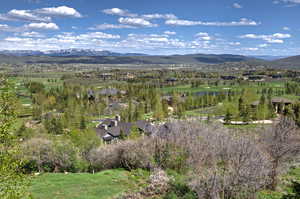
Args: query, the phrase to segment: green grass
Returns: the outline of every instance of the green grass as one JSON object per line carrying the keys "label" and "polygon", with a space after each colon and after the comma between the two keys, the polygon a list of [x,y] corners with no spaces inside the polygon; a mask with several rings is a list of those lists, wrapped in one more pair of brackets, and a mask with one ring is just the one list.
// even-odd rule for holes
{"label": "green grass", "polygon": [[147,178],[148,178],[149,174],[148,172],[141,170],[130,172],[124,170],[118,169],[113,170],[109,170],[94,174],[83,173],[75,174],[57,174],[49,173],[43,174],[34,178],[30,189],[32,194],[35,199],[109,199],[115,197],[124,192],[137,190],[139,187],[144,185]]}
{"label": "green grass", "polygon": [[290,186],[289,186],[292,180],[300,181],[300,168],[293,168],[295,169],[291,169],[287,174],[283,175],[280,179],[281,184],[278,186],[281,188],[277,189],[281,191],[271,191],[267,190],[259,192],[258,195],[258,199],[281,199],[283,195],[283,193],[291,193],[291,189]]}
{"label": "green grass", "polygon": [[161,91],[164,93],[170,93],[174,91],[179,92],[189,92],[193,93],[198,92],[216,92],[232,90],[233,91],[239,91],[245,88],[261,88],[259,89],[268,88],[275,88],[277,89],[284,88],[284,86],[285,82],[281,81],[283,82],[265,82],[265,84],[263,85],[259,85],[259,83],[255,82],[250,82],[249,84],[237,85],[239,84],[233,85],[220,85],[216,86],[208,85],[203,85],[195,88],[191,88],[191,85],[188,84],[184,85],[175,86],[167,87],[162,88]]}

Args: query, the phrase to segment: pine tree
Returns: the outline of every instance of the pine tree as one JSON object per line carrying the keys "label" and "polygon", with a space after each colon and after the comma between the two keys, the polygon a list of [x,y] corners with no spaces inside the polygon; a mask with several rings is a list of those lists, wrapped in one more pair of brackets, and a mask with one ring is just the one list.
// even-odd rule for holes
{"label": "pine tree", "polygon": [[232,121],[233,117],[233,116],[229,109],[227,109],[226,114],[224,118],[225,123],[228,124]]}
{"label": "pine tree", "polygon": [[86,126],[86,122],[84,116],[81,116],[80,125],[80,129],[83,130],[87,128]]}
{"label": "pine tree", "polygon": [[164,117],[164,115],[162,103],[159,95],[157,94],[155,99],[154,106],[154,112],[153,114],[154,118],[159,119],[157,120],[162,120]]}

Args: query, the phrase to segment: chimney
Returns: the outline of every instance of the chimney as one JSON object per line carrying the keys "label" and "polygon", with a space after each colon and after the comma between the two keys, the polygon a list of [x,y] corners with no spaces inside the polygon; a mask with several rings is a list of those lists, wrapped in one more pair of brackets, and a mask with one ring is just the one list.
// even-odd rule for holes
{"label": "chimney", "polygon": [[118,126],[118,122],[119,121],[115,120],[113,121],[112,122],[112,127],[114,127]]}
{"label": "chimney", "polygon": [[104,130],[108,130],[108,126],[105,124],[102,125],[102,126]]}
{"label": "chimney", "polygon": [[120,122],[121,120],[121,116],[120,115],[116,115],[115,120],[116,118],[116,121]]}

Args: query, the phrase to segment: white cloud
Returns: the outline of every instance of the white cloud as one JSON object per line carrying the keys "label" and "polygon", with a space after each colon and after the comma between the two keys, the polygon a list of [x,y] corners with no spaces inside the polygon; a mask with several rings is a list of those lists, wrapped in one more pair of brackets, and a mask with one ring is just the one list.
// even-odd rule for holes
{"label": "white cloud", "polygon": [[300,0],[276,0],[272,2],[275,4],[277,4],[281,2],[286,3],[299,4],[300,4]]}
{"label": "white cloud", "polygon": [[132,28],[136,28],[136,27],[128,25],[120,24],[108,24],[104,23],[106,24],[95,25],[97,26],[91,27],[90,26],[89,30],[99,30],[114,29],[119,29]]}
{"label": "white cloud", "polygon": [[0,20],[9,21],[29,21],[46,22],[50,22],[51,20],[51,18],[47,16],[40,16],[33,13],[29,10],[20,10],[12,9],[14,10],[10,10],[7,14],[0,14]]}
{"label": "white cloud", "polygon": [[289,31],[290,31],[290,28],[286,26],[282,28],[284,29],[282,30]]}
{"label": "white cloud", "polygon": [[98,41],[104,39],[120,39],[120,35],[106,34],[108,33],[98,32],[91,32],[83,34],[75,35],[72,33],[67,33],[61,34],[56,36],[57,38],[65,41],[72,41],[81,43],[82,41],[89,42],[94,41]]}
{"label": "white cloud", "polygon": [[35,29],[50,30],[59,30],[59,27],[54,23],[31,23],[24,26],[27,29]]}
{"label": "white cloud", "polygon": [[19,35],[21,36],[26,37],[37,38],[41,38],[46,36],[40,33],[36,32],[32,31],[34,32],[24,32]]}
{"label": "white cloud", "polygon": [[119,8],[112,8],[110,9],[104,9],[102,12],[106,14],[113,15],[121,16],[126,17],[137,17],[137,14],[130,13],[128,10],[124,10]]}
{"label": "white cloud", "polygon": [[164,34],[169,35],[176,35],[177,33],[173,31],[165,31]]}
{"label": "white cloud", "polygon": [[255,22],[255,21],[244,18],[241,18],[240,21],[224,22],[208,22],[196,21],[184,20],[176,19],[166,20],[165,24],[167,25],[180,26],[193,26],[197,25],[208,26],[256,26],[260,24],[259,22]]}
{"label": "white cloud", "polygon": [[151,23],[151,22],[146,20],[142,18],[128,18],[128,17],[126,18],[122,17],[118,19],[119,23],[131,26],[144,27],[156,27],[159,25],[155,24]]}
{"label": "white cloud", "polygon": [[168,35],[162,34],[164,35],[152,34],[129,34],[127,38],[128,39],[123,40],[118,43],[119,46],[126,47],[126,46],[131,48],[140,49],[144,48],[145,49],[160,49],[183,48],[187,46],[186,42],[176,39],[168,38]]}
{"label": "white cloud", "polygon": [[167,25],[180,26],[188,26],[201,25],[202,22],[196,21],[183,20],[177,19],[170,19],[172,20],[168,20],[164,23]]}
{"label": "white cloud", "polygon": [[33,12],[49,16],[55,16],[68,17],[72,17],[79,18],[83,16],[75,9],[70,7],[64,6],[61,6],[57,7],[53,7],[38,9]]}
{"label": "white cloud", "polygon": [[156,19],[177,19],[177,17],[173,14],[159,14],[155,13],[157,14],[149,14],[143,15],[140,17],[147,19],[147,20]]}
{"label": "white cloud", "polygon": [[267,44],[261,44],[259,45],[258,46],[258,47],[263,48],[270,46]]}
{"label": "white cloud", "polygon": [[210,37],[208,33],[204,32],[200,32],[198,33],[194,36],[198,38],[198,39],[207,41],[212,40],[212,39],[211,35]]}
{"label": "white cloud", "polygon": [[230,42],[229,45],[234,46],[238,46],[242,44],[239,42]]}
{"label": "white cloud", "polygon": [[20,10],[14,9],[5,14],[0,14],[0,20],[9,21],[20,21],[39,22],[51,22],[52,20],[51,16],[56,17],[76,17],[78,18],[83,16],[78,12],[78,11],[73,8],[65,6],[59,6],[61,7],[56,7],[44,8],[32,10]]}
{"label": "white cloud", "polygon": [[10,26],[6,24],[0,24],[0,32],[17,32],[21,30],[19,28]]}
{"label": "white cloud", "polygon": [[120,37],[119,35],[107,34],[108,33],[98,32],[90,32],[92,33],[81,34],[76,38],[79,39],[119,39]]}
{"label": "white cloud", "polygon": [[243,48],[243,50],[250,51],[256,51],[260,49],[258,48]]}
{"label": "white cloud", "polygon": [[240,38],[257,39],[261,39],[269,43],[276,43],[281,44],[279,43],[284,43],[283,39],[286,39],[291,37],[291,35],[290,34],[277,33],[270,35],[264,35],[248,34],[240,36]]}
{"label": "white cloud", "polygon": [[235,3],[232,5],[233,7],[234,8],[240,9],[243,8],[242,5],[238,4],[240,3]]}
{"label": "white cloud", "polygon": [[282,39],[286,38],[290,38],[292,36],[289,34],[276,33],[272,35],[273,37]]}

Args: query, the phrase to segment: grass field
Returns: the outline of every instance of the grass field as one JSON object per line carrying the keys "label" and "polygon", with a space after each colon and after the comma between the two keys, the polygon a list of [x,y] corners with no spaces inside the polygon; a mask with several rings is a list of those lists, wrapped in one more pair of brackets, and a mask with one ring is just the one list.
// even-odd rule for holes
{"label": "grass field", "polygon": [[260,82],[251,82],[251,83],[243,85],[221,85],[215,86],[203,85],[198,87],[192,88],[191,89],[191,85],[187,84],[188,85],[182,85],[169,87],[165,87],[160,90],[164,93],[170,93],[175,91],[178,92],[189,92],[193,93],[198,92],[218,92],[231,90],[234,91],[240,91],[241,89],[248,88],[261,88],[259,89],[266,88],[270,88],[279,89],[284,88],[284,86],[285,82],[264,82],[264,84],[260,86]]}
{"label": "grass field", "polygon": [[130,172],[119,169],[114,170],[109,170],[94,174],[83,173],[75,174],[57,174],[51,173],[43,174],[34,178],[30,190],[32,194],[35,199],[109,199],[119,195],[120,194],[127,191],[132,191],[136,190],[141,186],[145,185],[145,181],[148,179],[149,173],[145,171],[141,170]]}

